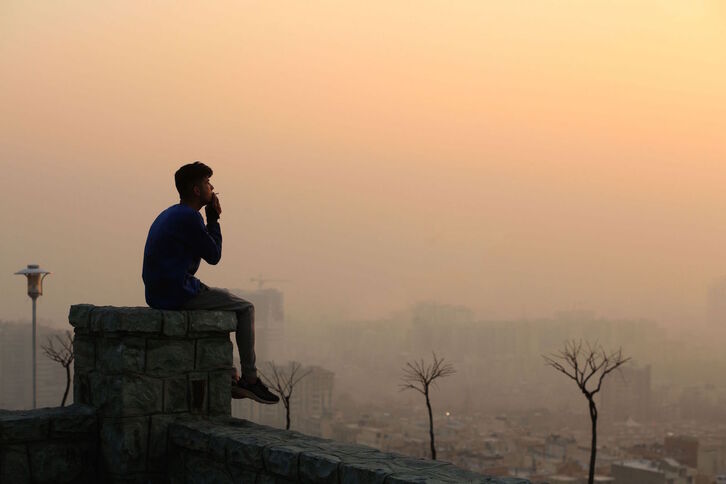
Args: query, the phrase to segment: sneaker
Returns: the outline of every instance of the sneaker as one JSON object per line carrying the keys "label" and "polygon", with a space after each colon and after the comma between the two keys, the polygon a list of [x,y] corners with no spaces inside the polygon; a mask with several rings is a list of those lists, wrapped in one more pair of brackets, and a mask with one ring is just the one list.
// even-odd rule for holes
{"label": "sneaker", "polygon": [[279,397],[268,390],[268,387],[263,384],[259,377],[256,382],[251,384],[246,382],[244,378],[240,378],[232,387],[232,397],[236,399],[249,398],[264,404],[274,404],[279,402]]}

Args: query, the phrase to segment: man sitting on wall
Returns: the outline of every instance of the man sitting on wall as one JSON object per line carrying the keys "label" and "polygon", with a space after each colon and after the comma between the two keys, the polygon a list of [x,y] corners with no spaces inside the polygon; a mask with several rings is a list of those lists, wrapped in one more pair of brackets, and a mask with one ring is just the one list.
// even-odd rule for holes
{"label": "man sitting on wall", "polygon": [[[215,266],[221,259],[222,238],[219,220],[222,211],[219,200],[209,179],[213,173],[211,168],[198,161],[182,166],[175,174],[175,184],[180,196],[180,203],[165,209],[153,222],[148,234],[144,252],[142,277],[145,285],[146,302],[151,308],[173,310],[194,310],[198,309],[235,311],[237,319],[236,340],[240,354],[241,376],[232,387],[232,398],[250,398],[261,403],[270,404],[279,402],[279,397],[270,392],[257,376],[254,327],[254,307],[252,303],[234,295],[225,289],[208,287],[194,276],[202,259]],[[199,210],[205,208],[207,222],[206,227]]]}

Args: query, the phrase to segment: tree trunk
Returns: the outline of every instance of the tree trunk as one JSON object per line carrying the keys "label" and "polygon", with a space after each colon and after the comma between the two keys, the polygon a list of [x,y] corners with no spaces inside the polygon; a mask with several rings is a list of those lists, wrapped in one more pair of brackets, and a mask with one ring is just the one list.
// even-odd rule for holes
{"label": "tree trunk", "polygon": [[430,444],[431,456],[432,460],[436,460],[436,451],[435,446],[433,425],[432,410],[429,398],[428,390],[425,394],[428,411],[429,421],[430,440]]}
{"label": "tree trunk", "polygon": [[594,484],[594,479],[596,456],[597,434],[597,409],[594,401],[592,397],[588,398],[589,404],[589,409],[591,421],[591,432],[592,436],[591,445],[590,462],[589,471],[588,484]]}
{"label": "tree trunk", "polygon": [[289,398],[284,398],[283,401],[285,406],[286,412],[286,430],[290,430],[290,402]]}
{"label": "tree trunk", "polygon": [[71,379],[70,372],[70,364],[66,366],[65,365],[67,379],[66,386],[61,405],[61,407],[64,407],[66,402],[69,391],[70,383]]}

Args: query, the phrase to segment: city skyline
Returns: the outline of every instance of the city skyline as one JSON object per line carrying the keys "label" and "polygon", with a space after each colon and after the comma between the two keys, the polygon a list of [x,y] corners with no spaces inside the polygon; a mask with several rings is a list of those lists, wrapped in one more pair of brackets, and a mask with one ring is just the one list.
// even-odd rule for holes
{"label": "city skyline", "polygon": [[[220,266],[201,266],[200,277],[213,286],[239,287],[258,274],[290,280],[285,288],[292,314],[354,318],[378,317],[425,299],[466,305],[485,318],[539,317],[564,309],[588,309],[607,317],[648,318],[684,328],[707,318],[707,287],[726,273],[722,248],[726,246],[724,145],[726,92],[724,9],[720,2],[617,1],[598,4],[479,2],[400,4],[361,2],[268,5],[220,2],[202,6],[171,3],[102,5],[80,0],[67,4],[4,1],[0,18],[0,98],[5,114],[0,121],[0,168],[10,181],[1,195],[9,231],[3,239],[0,274],[9,274],[28,263],[38,263],[54,272],[38,310],[40,317],[63,322],[70,305],[83,302],[134,306],[144,304],[140,272],[144,238],[156,214],[178,200],[171,177],[180,165],[198,159],[211,165],[224,210],[221,222],[225,244]],[[4,319],[24,318],[28,311],[17,280],[0,276]]]}

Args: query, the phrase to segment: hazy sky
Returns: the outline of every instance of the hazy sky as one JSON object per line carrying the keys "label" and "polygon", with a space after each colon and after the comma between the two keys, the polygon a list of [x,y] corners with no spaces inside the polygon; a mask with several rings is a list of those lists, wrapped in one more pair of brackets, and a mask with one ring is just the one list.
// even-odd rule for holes
{"label": "hazy sky", "polygon": [[669,323],[686,322],[702,313],[708,283],[726,273],[726,4],[719,1],[417,1],[193,2],[0,1],[0,164],[3,206],[0,263],[0,318],[30,317],[30,302],[15,271],[34,261],[49,270],[39,316],[63,322],[72,303],[144,305],[141,262],[148,227],[159,212],[177,201],[172,174],[181,164],[200,159],[212,166],[222,205],[223,259],[217,267],[203,265],[198,274],[209,285],[251,288],[250,276],[283,277],[289,312],[371,318],[425,298],[470,306],[483,317],[541,316],[559,309],[592,309],[605,316],[652,317]]}

